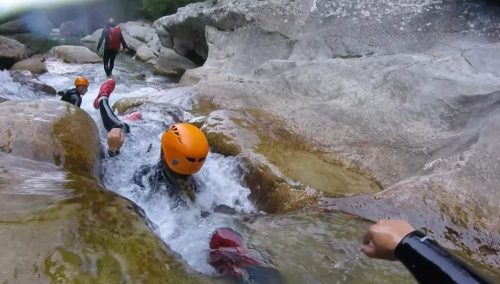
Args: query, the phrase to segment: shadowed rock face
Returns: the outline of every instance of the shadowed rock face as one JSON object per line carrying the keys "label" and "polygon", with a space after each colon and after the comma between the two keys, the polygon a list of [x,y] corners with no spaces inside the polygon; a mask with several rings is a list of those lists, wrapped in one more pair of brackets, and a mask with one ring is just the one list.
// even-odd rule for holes
{"label": "shadowed rock face", "polygon": [[500,135],[497,125],[499,100],[500,6],[492,1],[414,1],[402,3],[398,1],[275,1],[220,1],[189,5],[174,15],[161,18],[155,22],[162,44],[182,54],[193,51],[207,60],[203,67],[186,71],[181,84],[193,85],[199,96],[210,99],[222,108],[237,109],[257,108],[281,118],[291,130],[322,151],[339,155],[344,161],[372,174],[386,190],[376,194],[330,201],[334,206],[366,218],[403,217],[428,230],[444,244],[469,249],[469,256],[499,267],[500,222],[497,183],[500,170],[496,159],[500,154],[496,141]]}

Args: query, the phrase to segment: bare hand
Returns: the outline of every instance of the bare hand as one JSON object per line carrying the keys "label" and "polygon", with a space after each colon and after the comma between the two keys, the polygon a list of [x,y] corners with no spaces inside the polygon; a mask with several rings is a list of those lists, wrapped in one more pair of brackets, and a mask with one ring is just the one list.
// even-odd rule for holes
{"label": "bare hand", "polygon": [[119,151],[122,146],[124,142],[124,137],[125,139],[123,132],[121,128],[113,128],[108,134],[107,140],[108,144],[108,148],[109,150],[114,152]]}
{"label": "bare hand", "polygon": [[401,220],[380,220],[379,222],[371,226],[364,236],[362,250],[368,257],[389,260],[396,260],[394,253],[397,246],[404,237],[415,230],[407,221]]}

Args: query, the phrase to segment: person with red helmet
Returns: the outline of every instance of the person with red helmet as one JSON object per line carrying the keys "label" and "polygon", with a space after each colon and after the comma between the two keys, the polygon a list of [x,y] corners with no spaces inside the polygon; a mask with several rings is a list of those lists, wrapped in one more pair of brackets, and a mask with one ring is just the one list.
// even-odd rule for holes
{"label": "person with red helmet", "polygon": [[219,275],[233,279],[240,283],[277,284],[284,283],[281,273],[275,268],[265,262],[263,258],[252,253],[247,247],[239,233],[230,228],[223,227],[217,229],[212,235],[210,239],[209,246],[210,250],[208,263],[216,270]]}
{"label": "person with red helmet", "polygon": [[108,77],[111,76],[114,66],[114,62],[117,54],[121,46],[125,49],[132,51],[127,45],[123,37],[120,27],[118,27],[114,18],[110,18],[108,21],[108,25],[103,30],[99,41],[97,47],[98,53],[103,41],[104,41],[103,63],[105,72]]}
{"label": "person with red helmet", "polygon": [[88,90],[89,82],[85,77],[81,76],[77,76],[74,82],[75,88],[63,91],[59,91],[57,94],[61,96],[61,100],[67,102],[76,106],[80,107],[82,101],[81,97],[85,95],[86,94]]}

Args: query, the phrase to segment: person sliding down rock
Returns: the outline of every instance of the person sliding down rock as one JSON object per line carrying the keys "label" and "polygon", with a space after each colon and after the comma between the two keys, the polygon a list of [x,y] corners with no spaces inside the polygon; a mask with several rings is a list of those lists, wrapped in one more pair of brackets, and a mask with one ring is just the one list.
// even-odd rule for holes
{"label": "person sliding down rock", "polygon": [[104,39],[104,43],[103,62],[105,72],[108,77],[112,75],[112,73],[114,66],[114,62],[117,54],[121,46],[125,49],[132,51],[127,45],[123,37],[120,27],[116,23],[114,18],[110,18],[108,21],[108,25],[103,30],[99,41],[97,47],[97,51],[99,52],[102,43]]}
{"label": "person sliding down rock", "polygon": [[[161,151],[158,163],[154,165],[143,165],[133,174],[133,182],[142,188],[146,187],[143,178],[147,181],[149,185],[155,192],[162,188],[166,188],[170,196],[178,195],[182,192],[188,195],[191,200],[194,200],[194,195],[200,187],[193,175],[199,171],[203,166],[209,151],[208,142],[204,134],[200,129],[193,125],[188,123],[176,123],[163,133],[161,139]],[[125,138],[125,134],[129,133],[130,129],[128,125],[117,118],[109,105],[109,98],[115,87],[115,79],[108,79],[102,85],[98,95],[94,101],[94,107],[100,110],[101,117],[105,128],[109,131],[107,139],[108,145],[108,152],[110,156],[115,156],[119,154]],[[135,113],[128,116],[129,120],[136,120],[141,114]]]}
{"label": "person sliding down rock", "polygon": [[81,76],[77,76],[74,82],[75,88],[63,91],[59,91],[57,94],[61,96],[61,100],[67,102],[76,106],[80,107],[82,100],[81,96],[82,97],[86,94],[88,90],[89,82],[85,77]]}
{"label": "person sliding down rock", "polygon": [[419,283],[430,283],[449,284],[453,283],[464,284],[482,284],[490,283],[463,262],[451,254],[428,236],[421,232],[416,230],[407,222],[403,220],[380,220],[379,222],[371,226],[364,236],[362,250],[368,257],[389,260],[400,260],[413,275]]}
{"label": "person sliding down rock", "polygon": [[211,237],[209,245],[210,249],[209,258],[209,264],[221,275],[234,280],[235,282],[248,284],[252,283],[259,284],[277,284],[284,283],[281,273],[275,268],[267,264],[261,259],[252,255],[244,243],[240,234],[229,228],[218,228]]}

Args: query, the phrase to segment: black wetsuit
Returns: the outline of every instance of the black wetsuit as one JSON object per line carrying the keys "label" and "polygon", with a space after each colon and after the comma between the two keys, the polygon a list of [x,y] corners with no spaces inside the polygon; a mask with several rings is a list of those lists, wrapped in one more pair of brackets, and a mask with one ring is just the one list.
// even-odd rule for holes
{"label": "black wetsuit", "polygon": [[112,130],[114,128],[121,128],[124,132],[125,133],[129,133],[130,129],[129,125],[119,120],[114,113],[109,104],[109,99],[106,97],[104,97],[100,99],[99,104],[99,108],[104,127],[108,132]]}
{"label": "black wetsuit", "polygon": [[414,231],[406,236],[397,246],[395,252],[396,257],[401,261],[414,276],[419,283],[441,283],[439,284],[456,283],[463,284],[490,283],[474,271],[463,262],[451,254],[437,243],[420,231]]}
{"label": "black wetsuit", "polygon": [[[177,196],[182,192],[186,193],[192,201],[194,199],[194,195],[200,188],[199,184],[193,176],[189,175],[182,175],[174,173],[166,167],[163,158],[161,158],[159,162],[155,165],[143,165],[133,174],[133,182],[143,188],[145,187],[143,180],[144,176],[147,180],[147,182],[154,192],[165,191],[169,194],[170,197]],[[160,157],[163,157],[162,153]]]}
{"label": "black wetsuit", "polygon": [[[114,67],[114,63],[118,50],[109,48],[109,28],[113,28],[117,25],[108,25],[107,27],[103,29],[99,42],[98,43],[97,50],[98,52],[100,48],[103,41],[104,39],[104,46],[103,59],[104,69],[107,76],[111,75]],[[121,35],[121,43],[124,49],[129,49],[125,41],[124,40],[123,35]]]}
{"label": "black wetsuit", "polygon": [[62,100],[79,107],[81,106],[82,99],[77,89],[75,88],[67,90],[58,92],[58,95],[60,95]]}
{"label": "black wetsuit", "polygon": [[[129,133],[130,129],[129,125],[119,120],[114,113],[111,108],[109,104],[109,100],[107,97],[103,97],[99,102],[99,108],[101,116],[101,119],[106,130],[109,132],[114,128],[121,128],[124,133]],[[112,151],[108,151],[109,156],[115,156],[119,154],[119,151],[114,152]]]}

